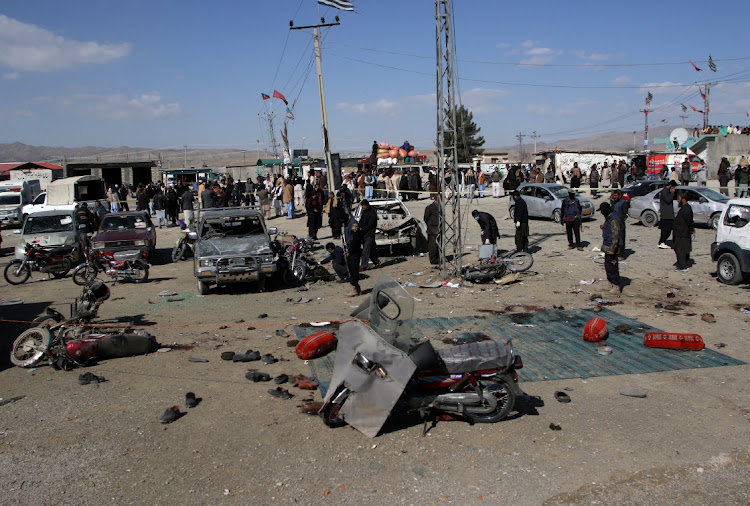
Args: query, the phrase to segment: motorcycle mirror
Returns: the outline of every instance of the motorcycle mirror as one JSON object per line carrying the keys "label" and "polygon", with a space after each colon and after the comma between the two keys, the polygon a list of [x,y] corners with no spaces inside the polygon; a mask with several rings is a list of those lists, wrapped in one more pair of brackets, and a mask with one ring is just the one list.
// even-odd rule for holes
{"label": "motorcycle mirror", "polygon": [[279,233],[277,227],[270,227],[268,230],[268,234],[271,235]]}
{"label": "motorcycle mirror", "polygon": [[189,239],[194,241],[198,239],[198,235],[197,233],[193,231],[189,231],[187,234],[188,239]]}

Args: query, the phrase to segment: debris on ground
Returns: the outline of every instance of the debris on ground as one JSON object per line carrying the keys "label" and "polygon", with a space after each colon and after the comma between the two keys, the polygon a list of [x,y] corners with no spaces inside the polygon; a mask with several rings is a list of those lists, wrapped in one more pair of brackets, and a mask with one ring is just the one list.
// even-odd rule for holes
{"label": "debris on ground", "polygon": [[646,398],[648,394],[644,391],[635,389],[626,388],[624,388],[619,391],[620,395],[631,397],[640,398]]}
{"label": "debris on ground", "polygon": [[205,363],[209,362],[209,360],[205,358],[192,356],[188,358],[188,361],[192,362],[201,363]]}
{"label": "debris on ground", "polygon": [[158,293],[158,296],[163,297],[169,297],[178,295],[178,293],[173,291],[165,290]]}
{"label": "debris on ground", "polygon": [[714,315],[710,313],[703,313],[701,316],[701,320],[702,320],[708,323],[715,323],[716,319]]}
{"label": "debris on ground", "polygon": [[161,423],[166,424],[171,423],[175,421],[185,414],[180,411],[179,407],[175,405],[167,409],[161,417],[160,419]]}
{"label": "debris on ground", "polygon": [[554,431],[558,431],[562,430],[562,427],[558,424],[552,422],[549,424],[549,428]]}
{"label": "debris on ground", "polygon": [[19,396],[15,396],[8,399],[4,399],[0,398],[0,406],[1,406],[12,403],[25,398],[27,396],[25,395],[21,395]]}
{"label": "debris on ground", "polygon": [[521,278],[521,274],[517,272],[507,274],[499,279],[494,280],[495,283],[499,285],[504,285],[511,284],[517,281]]}

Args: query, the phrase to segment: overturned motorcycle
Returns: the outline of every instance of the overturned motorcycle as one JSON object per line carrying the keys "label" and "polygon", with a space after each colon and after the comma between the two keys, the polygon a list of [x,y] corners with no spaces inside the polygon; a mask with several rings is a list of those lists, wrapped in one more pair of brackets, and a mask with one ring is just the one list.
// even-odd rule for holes
{"label": "overturned motorcycle", "polygon": [[96,333],[90,321],[94,318],[101,303],[109,298],[109,289],[100,281],[84,287],[82,295],[77,298],[71,309],[71,317],[65,318],[57,311],[48,308],[46,314],[34,320],[35,325],[19,335],[12,345],[10,359],[13,364],[19,367],[34,367],[46,359],[50,365],[57,369],[69,370],[76,366],[90,365],[100,359],[115,358],[145,354],[155,350],[159,347],[154,337],[147,333],[130,329],[117,329]]}
{"label": "overturned motorcycle", "polygon": [[418,412],[425,424],[443,414],[462,417],[477,423],[492,423],[505,419],[513,409],[517,397],[521,395],[516,371],[523,367],[520,355],[515,353],[510,340],[504,343],[488,341],[467,344],[436,350],[428,340],[415,345],[412,341],[413,298],[395,281],[383,274],[378,280],[369,299],[359,306],[350,316],[369,321],[369,325],[361,321],[349,321],[342,324],[338,334],[338,343],[332,380],[321,410],[324,422],[331,427],[350,424],[368,437],[375,437],[392,412]]}

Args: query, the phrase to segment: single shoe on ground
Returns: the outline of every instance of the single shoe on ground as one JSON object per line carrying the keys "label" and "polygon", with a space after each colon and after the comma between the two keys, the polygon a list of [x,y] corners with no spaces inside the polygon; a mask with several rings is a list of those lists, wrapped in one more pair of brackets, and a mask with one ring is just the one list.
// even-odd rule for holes
{"label": "single shoe on ground", "polygon": [[228,351],[226,352],[222,352],[221,355],[221,359],[224,360],[228,361],[233,360],[233,358],[235,354],[235,352]]}
{"label": "single shoe on ground", "polygon": [[246,354],[235,354],[232,359],[233,362],[248,362],[260,360],[261,356],[259,351],[247,350]]}
{"label": "single shoe on ground", "polygon": [[281,387],[276,387],[278,388],[268,390],[268,393],[272,396],[283,399],[290,399],[295,396],[288,391],[288,390]]}
{"label": "single shoe on ground", "polygon": [[295,375],[295,381],[294,386],[304,390],[316,390],[318,386],[314,380],[303,375]]}
{"label": "single shoe on ground", "polygon": [[183,415],[180,411],[178,406],[175,405],[167,409],[161,417],[160,419],[161,423],[167,424],[168,423],[172,423]]}
{"label": "single shoe on ground", "polygon": [[79,384],[84,385],[92,383],[100,383],[106,381],[104,377],[96,375],[90,372],[86,372],[86,373],[79,375],[78,380]]}
{"label": "single shoe on ground", "polygon": [[187,392],[189,393],[186,393],[186,404],[187,408],[191,408],[195,407],[200,403],[202,399],[196,397],[195,393],[191,392]]}
{"label": "single shoe on ground", "polygon": [[562,391],[556,391],[554,395],[557,400],[562,403],[567,403],[571,402],[571,399],[568,394]]}
{"label": "single shoe on ground", "polygon": [[288,333],[284,330],[282,329],[276,330],[276,335],[280,337],[290,337]]}
{"label": "single shoe on ground", "polygon": [[271,380],[271,376],[266,373],[258,371],[250,371],[244,376],[249,380],[255,382],[263,382]]}
{"label": "single shoe on ground", "polygon": [[261,357],[264,364],[268,365],[271,364],[278,362],[278,359],[277,359],[270,354],[266,354]]}
{"label": "single shoe on ground", "polygon": [[288,375],[284,374],[282,374],[274,378],[274,383],[279,384],[287,383],[289,379]]}

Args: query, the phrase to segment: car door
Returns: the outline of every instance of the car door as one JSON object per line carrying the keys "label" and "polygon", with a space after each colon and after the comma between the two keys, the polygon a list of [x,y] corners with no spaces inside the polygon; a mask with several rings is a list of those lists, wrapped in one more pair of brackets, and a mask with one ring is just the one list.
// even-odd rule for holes
{"label": "car door", "polygon": [[692,190],[682,190],[686,193],[688,202],[692,209],[694,223],[706,223],[711,212],[708,200],[697,192]]}
{"label": "car door", "polygon": [[538,187],[536,193],[537,200],[539,203],[539,213],[537,216],[548,218],[552,216],[553,210],[562,204],[553,197],[550,191],[545,188]]}
{"label": "car door", "polygon": [[539,205],[538,200],[535,196],[535,188],[532,186],[525,186],[519,189],[519,191],[521,198],[526,202],[527,206],[528,215],[531,217],[538,217]]}

